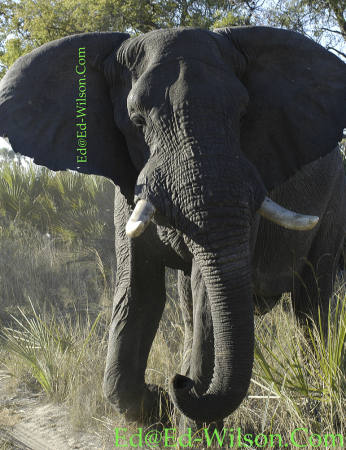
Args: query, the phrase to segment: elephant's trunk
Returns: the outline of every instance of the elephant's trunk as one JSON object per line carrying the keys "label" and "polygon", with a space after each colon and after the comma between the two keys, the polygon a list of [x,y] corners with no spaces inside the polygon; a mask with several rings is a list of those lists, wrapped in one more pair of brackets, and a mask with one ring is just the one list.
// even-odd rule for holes
{"label": "elephant's trunk", "polygon": [[[180,375],[174,377],[171,386],[171,395],[175,404],[184,415],[198,422],[215,422],[223,419],[234,411],[245,397],[250,381],[253,363],[254,334],[253,315],[253,300],[250,267],[250,229],[251,219],[262,203],[266,193],[257,174],[246,160],[229,161],[225,158],[223,166],[216,158],[199,157],[198,161],[194,159],[175,171],[171,181],[165,178],[166,184],[172,188],[172,192],[158,188],[160,181],[159,174],[144,173],[141,179],[157,182],[142,184],[137,191],[137,197],[153,203],[175,228],[182,232],[186,243],[203,278],[209,297],[214,333],[214,352],[215,356],[213,377],[206,393],[199,398],[195,393],[193,381]],[[171,195],[171,203],[167,200]]]}
{"label": "elephant's trunk", "polygon": [[[250,268],[249,227],[245,230],[236,226],[234,230],[217,243],[219,250],[209,252],[207,248],[196,248],[195,253],[196,263],[200,269],[206,285],[209,297],[214,331],[214,350],[215,356],[213,377],[207,392],[201,397],[197,397],[194,393],[192,380],[184,376],[177,375],[173,378],[171,386],[171,394],[174,402],[182,413],[188,417],[198,422],[215,422],[223,419],[230,414],[240,405],[246,394],[250,381],[253,363],[254,334],[252,290]],[[239,243],[239,233],[243,235]]]}

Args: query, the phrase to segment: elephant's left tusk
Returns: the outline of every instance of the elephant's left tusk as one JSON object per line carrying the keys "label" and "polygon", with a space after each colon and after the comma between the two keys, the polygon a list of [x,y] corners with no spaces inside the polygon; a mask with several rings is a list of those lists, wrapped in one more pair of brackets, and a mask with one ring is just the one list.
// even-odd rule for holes
{"label": "elephant's left tusk", "polygon": [[267,197],[265,199],[257,212],[267,219],[272,221],[277,224],[286,228],[297,230],[309,230],[315,227],[319,220],[319,217],[315,216],[305,215],[299,214],[288,210],[282,207]]}
{"label": "elephant's left tusk", "polygon": [[137,237],[142,234],[149,224],[156,210],[156,208],[147,201],[140,199],[137,203],[133,212],[126,226],[126,232],[127,236],[133,238]]}

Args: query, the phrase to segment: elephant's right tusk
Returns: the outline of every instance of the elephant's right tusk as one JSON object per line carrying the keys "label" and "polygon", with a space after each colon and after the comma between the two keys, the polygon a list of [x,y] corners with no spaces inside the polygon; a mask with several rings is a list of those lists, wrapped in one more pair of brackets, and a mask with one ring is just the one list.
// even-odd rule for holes
{"label": "elephant's right tusk", "polygon": [[267,219],[272,221],[277,224],[286,228],[297,230],[309,230],[313,228],[319,222],[319,217],[299,214],[288,210],[282,207],[267,197],[265,199],[257,212]]}
{"label": "elephant's right tusk", "polygon": [[156,208],[147,201],[140,199],[137,203],[133,212],[126,226],[126,232],[127,236],[133,238],[137,237],[142,234],[149,224],[156,210]]}

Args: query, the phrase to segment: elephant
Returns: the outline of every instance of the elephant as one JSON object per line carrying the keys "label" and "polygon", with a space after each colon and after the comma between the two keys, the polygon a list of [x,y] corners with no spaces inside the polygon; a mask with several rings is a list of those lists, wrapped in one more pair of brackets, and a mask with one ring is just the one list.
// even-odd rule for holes
{"label": "elephant", "polygon": [[219,423],[237,409],[247,394],[252,372],[254,352],[254,315],[269,312],[285,292],[291,292],[293,309],[300,324],[318,320],[318,310],[326,317],[345,231],[346,207],[345,173],[338,145],[346,123],[346,66],[337,56],[297,32],[267,27],[249,26],[207,30],[187,27],[157,30],[137,36],[113,32],[77,34],[48,43],[17,59],[0,83],[0,134],[8,137],[14,150],[33,158],[34,162],[56,171],[68,169],[107,177],[115,183],[115,235],[117,262],[117,278],[103,388],[106,397],[128,420],[147,421],[163,420],[167,392],[163,388],[145,383],[146,362],[166,303],[165,268],[178,269],[178,289],[185,326],[184,361],[181,372],[170,380],[168,404],[174,404],[184,418],[198,424]]}

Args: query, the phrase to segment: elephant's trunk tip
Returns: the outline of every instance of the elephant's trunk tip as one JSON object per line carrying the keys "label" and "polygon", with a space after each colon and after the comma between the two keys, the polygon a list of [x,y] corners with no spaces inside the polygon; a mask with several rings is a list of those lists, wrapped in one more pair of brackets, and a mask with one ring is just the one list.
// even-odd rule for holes
{"label": "elephant's trunk tip", "polygon": [[192,380],[189,378],[185,376],[178,374],[176,374],[172,379],[172,388],[175,390],[183,390],[190,391],[192,388],[194,384]]}
{"label": "elephant's trunk tip", "polygon": [[149,224],[154,214],[155,214],[156,208],[147,201],[140,199],[137,203],[133,212],[126,226],[126,235],[132,238],[135,238],[142,234]]}
{"label": "elephant's trunk tip", "polygon": [[[170,387],[170,394],[174,404],[182,413],[189,417],[193,420],[197,420],[197,417],[193,415],[197,412],[193,411],[195,413],[191,415],[191,406],[192,406],[192,410],[196,409],[190,404],[196,400],[195,394],[192,391],[194,386],[194,382],[189,378],[180,374],[176,374],[171,380]],[[187,414],[186,405],[188,405],[189,414]]]}

